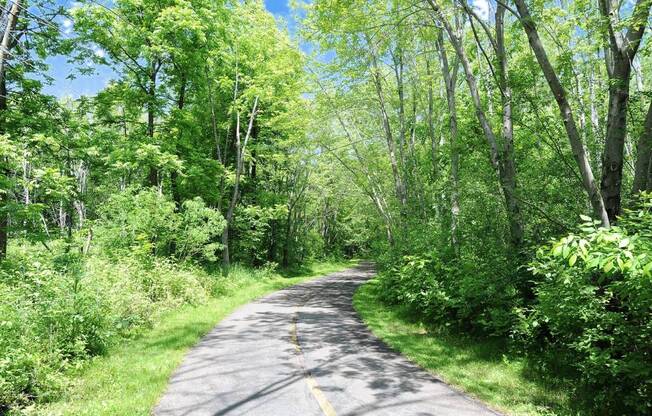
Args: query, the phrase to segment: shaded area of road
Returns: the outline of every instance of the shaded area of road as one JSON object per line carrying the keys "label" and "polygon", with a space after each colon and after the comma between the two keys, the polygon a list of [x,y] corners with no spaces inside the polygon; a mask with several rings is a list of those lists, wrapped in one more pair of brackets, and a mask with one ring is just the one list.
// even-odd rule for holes
{"label": "shaded area of road", "polygon": [[351,303],[356,288],[373,275],[372,265],[363,265],[283,290],[245,306],[220,323],[190,352],[171,378],[169,388],[154,411],[159,416],[204,415],[295,415],[299,416],[324,415],[482,415],[495,414],[481,404],[459,393],[388,348],[372,335],[356,315]]}

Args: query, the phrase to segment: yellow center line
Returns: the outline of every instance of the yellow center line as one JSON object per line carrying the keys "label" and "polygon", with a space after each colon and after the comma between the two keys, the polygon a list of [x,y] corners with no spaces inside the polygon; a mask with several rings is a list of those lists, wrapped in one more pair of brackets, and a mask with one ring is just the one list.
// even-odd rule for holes
{"label": "yellow center line", "polygon": [[297,316],[296,312],[292,322],[291,331],[291,340],[296,350],[299,361],[304,373],[304,377],[308,385],[310,391],[317,401],[322,411],[325,416],[336,416],[335,410],[320,388],[317,382],[305,365],[305,362],[302,350],[298,340],[297,327]]}

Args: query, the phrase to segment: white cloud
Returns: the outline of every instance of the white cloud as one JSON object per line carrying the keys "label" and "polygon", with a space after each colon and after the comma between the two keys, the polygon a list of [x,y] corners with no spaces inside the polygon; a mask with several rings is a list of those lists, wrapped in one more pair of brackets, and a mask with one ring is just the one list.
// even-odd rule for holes
{"label": "white cloud", "polygon": [[489,0],[473,0],[473,7],[477,12],[480,17],[485,20],[489,20],[489,15],[490,9]]}
{"label": "white cloud", "polygon": [[63,33],[65,34],[69,34],[72,33],[73,21],[69,19],[64,19],[62,22],[63,29]]}
{"label": "white cloud", "polygon": [[105,56],[105,51],[99,48],[97,50],[96,48],[94,52],[95,56],[96,56],[100,58],[104,58]]}

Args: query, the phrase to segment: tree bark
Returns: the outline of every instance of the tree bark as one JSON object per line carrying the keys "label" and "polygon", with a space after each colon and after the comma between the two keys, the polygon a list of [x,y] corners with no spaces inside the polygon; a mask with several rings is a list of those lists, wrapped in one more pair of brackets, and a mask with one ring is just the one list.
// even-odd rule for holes
{"label": "tree bark", "polygon": [[[176,209],[179,210],[182,204],[181,197],[179,190],[179,176],[177,170],[170,171],[170,181],[171,189],[173,200],[175,204]],[[182,77],[178,95],[177,102],[177,108],[180,112],[184,110],[187,87],[187,81],[184,75]],[[183,135],[181,129],[178,136],[178,140],[181,141]],[[178,144],[175,148],[175,152],[178,158]]]}
{"label": "tree bark", "polygon": [[524,236],[522,216],[516,194],[517,186],[517,176],[514,150],[511,89],[507,77],[507,55],[505,50],[504,31],[504,17],[506,9],[502,3],[498,3],[495,17],[496,43],[496,51],[498,67],[498,75],[501,93],[502,115],[503,122],[502,127],[502,157],[500,158],[502,165],[501,173],[507,208],[511,242],[514,247],[522,246]]}
{"label": "tree bark", "polygon": [[[462,65],[475,109],[476,116],[480,124],[490,149],[490,160],[498,178],[505,202],[505,206],[510,230],[510,242],[514,248],[521,246],[523,239],[523,235],[519,203],[516,197],[516,178],[515,163],[513,159],[512,144],[500,146],[496,136],[482,107],[478,86],[461,39],[456,33],[442,13],[440,8],[435,0],[428,0],[436,17],[443,25]],[[507,99],[508,107],[508,133],[511,133],[511,101]]]}
{"label": "tree bark", "polygon": [[[20,11],[20,0],[15,0],[12,5],[8,15],[5,29],[0,46],[0,132],[6,131],[4,114],[8,108],[7,104],[6,70],[6,65],[12,44],[12,34],[15,29]],[[5,208],[8,201],[7,189],[0,193],[0,261],[6,259],[8,242],[9,237],[8,232],[9,222],[8,213]],[[11,173],[5,170],[1,174],[7,176]]]}
{"label": "tree bark", "polygon": [[635,168],[635,172],[632,192],[635,193],[642,191],[652,191],[652,102],[651,102],[648,109],[643,130],[639,139],[637,147],[637,158]]}
{"label": "tree bark", "polygon": [[7,21],[0,46],[0,78],[4,81],[6,72],[6,65],[10,52],[12,41],[12,34],[15,29],[20,11],[20,0],[14,0],[14,1],[7,17]]}
{"label": "tree bark", "polygon": [[458,129],[457,123],[456,90],[457,76],[458,68],[456,64],[451,73],[444,43],[443,33],[440,30],[437,39],[437,44],[439,51],[446,93],[449,116],[450,137],[451,167],[450,177],[451,183],[451,193],[450,197],[451,201],[451,245],[456,256],[459,256],[460,248],[460,244],[458,232],[458,228],[460,208],[459,201],[459,151],[457,147]]}
{"label": "tree bark", "polygon": [[236,170],[234,188],[229,206],[227,211],[226,220],[226,225],[222,234],[223,254],[223,266],[227,269],[230,265],[229,238],[229,230],[232,224],[235,209],[240,193],[239,189],[243,165],[243,159],[245,150],[253,128],[253,124],[258,110],[258,102],[259,98],[255,97],[245,137],[241,141],[240,122],[240,113],[238,109],[236,119]]}
{"label": "tree bark", "polygon": [[433,182],[438,178],[438,164],[439,142],[438,138],[435,133],[434,122],[434,98],[432,72],[430,66],[430,61],[426,58],[426,73],[428,81],[427,108],[428,106],[427,118],[428,130],[428,134],[430,138],[431,146],[432,177]]}
{"label": "tree bark", "polygon": [[559,109],[573,154],[581,174],[583,186],[589,197],[594,213],[599,219],[604,227],[608,227],[610,223],[601,193],[596,184],[594,176],[590,166],[582,140],[577,128],[573,114],[566,92],[548,58],[547,54],[539,36],[537,28],[527,6],[523,0],[514,0],[519,14],[519,19],[527,36],[532,49],[558,105]]}
{"label": "tree bark", "polygon": [[383,128],[386,137],[391,167],[395,185],[395,190],[396,196],[400,204],[402,213],[405,213],[405,208],[407,204],[406,191],[405,186],[398,163],[396,155],[396,146],[389,119],[386,108],[378,59],[373,47],[368,39],[368,42],[372,57],[372,76],[379,104]]}
{"label": "tree bark", "polygon": [[618,6],[614,8],[610,0],[599,0],[600,10],[607,23],[608,28],[609,50],[607,65],[607,72],[609,76],[609,98],[605,144],[602,157],[601,191],[609,220],[614,223],[621,211],[621,197],[625,141],[627,133],[627,115],[632,64],[638,50],[647,22],[652,1],[648,0],[638,0],[632,13],[633,21],[633,26],[629,27],[624,35],[618,29],[613,27],[613,23],[617,24]]}
{"label": "tree bark", "polygon": [[[155,129],[156,86],[159,65],[156,61],[151,63],[151,71],[149,75],[149,81],[147,93],[147,135],[153,143]],[[159,174],[157,168],[152,166],[149,168],[148,181],[149,186],[159,186]]]}
{"label": "tree bark", "polygon": [[[6,205],[8,201],[8,196],[7,189],[3,189],[0,193],[0,261],[4,260],[7,256],[8,236],[8,213],[6,210]],[[5,113],[7,109],[7,98],[6,83],[4,73],[0,73],[0,132],[6,131],[5,124]],[[8,168],[3,166],[3,171],[0,173],[7,178],[10,174]],[[2,161],[3,164],[6,161]]]}

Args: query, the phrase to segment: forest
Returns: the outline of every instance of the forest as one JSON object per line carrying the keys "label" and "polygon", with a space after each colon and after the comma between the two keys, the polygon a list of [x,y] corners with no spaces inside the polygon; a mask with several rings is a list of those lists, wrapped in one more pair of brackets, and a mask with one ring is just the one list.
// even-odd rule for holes
{"label": "forest", "polygon": [[[563,387],[566,404],[547,403],[531,414],[645,415],[652,409],[652,0],[316,0],[297,2],[283,19],[271,13],[262,0],[7,0],[0,10],[0,415],[47,414],[47,405],[60,399],[88,365],[157,326],[164,313],[207,304],[257,281],[304,273],[311,264],[340,263],[353,258],[372,259],[378,272],[373,296],[388,308],[401,307],[413,319],[450,336],[500,342],[501,353],[526,359],[530,371]],[[111,77],[92,94],[59,95],[50,88],[60,77],[82,84],[100,70]]]}

